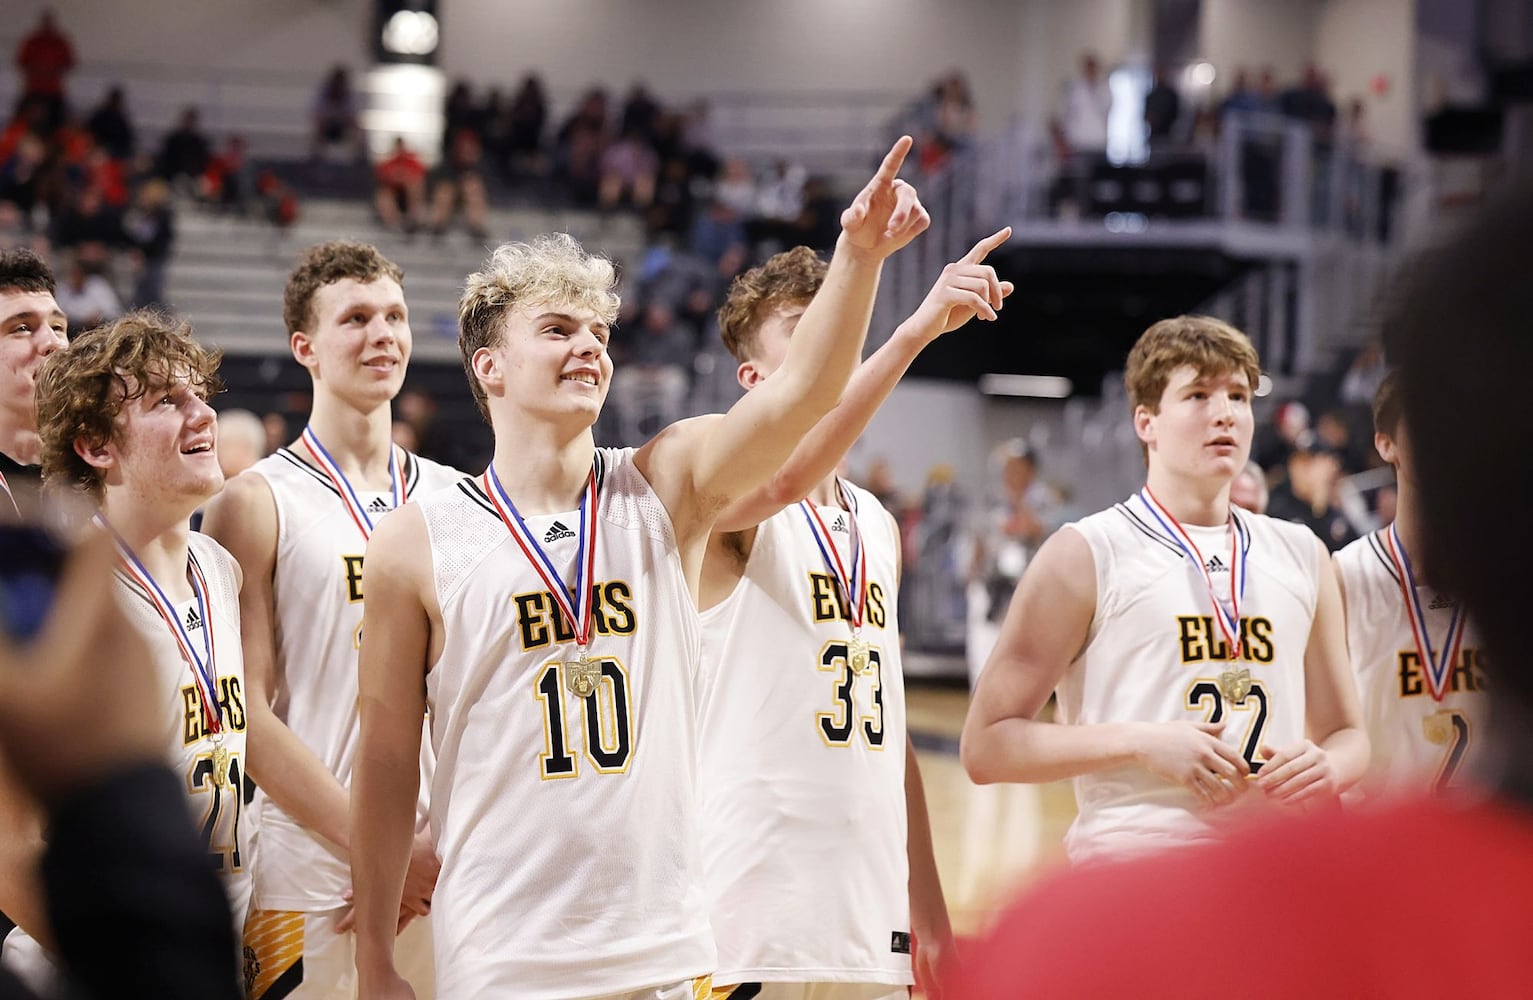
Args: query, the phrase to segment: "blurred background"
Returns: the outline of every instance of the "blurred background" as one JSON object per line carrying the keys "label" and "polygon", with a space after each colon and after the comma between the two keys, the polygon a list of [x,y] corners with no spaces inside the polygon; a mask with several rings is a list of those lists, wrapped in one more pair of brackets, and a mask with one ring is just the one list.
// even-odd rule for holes
{"label": "blurred background", "polygon": [[[1062,522],[1125,497],[1144,472],[1118,373],[1131,342],[1154,320],[1191,310],[1226,318],[1251,335],[1266,366],[1248,503],[1310,524],[1334,549],[1392,517],[1392,478],[1373,453],[1367,407],[1385,367],[1376,336],[1386,278],[1533,160],[1533,8],[1523,0],[781,0],[742,5],[693,0],[266,0],[260,4],[10,0],[0,35],[0,245],[31,244],[54,260],[72,329],[81,330],[139,304],[169,307],[227,353],[220,406],[248,439],[250,459],[293,438],[308,407],[308,378],[287,353],[280,291],[298,248],[343,235],[373,242],[404,268],[416,349],[395,429],[399,442],[470,471],[484,467],[491,443],[466,390],[455,344],[461,280],[496,242],[562,229],[620,263],[625,308],[613,342],[619,368],[598,441],[634,445],[674,418],[726,408],[740,393],[712,316],[732,276],[782,248],[833,245],[840,211],[897,135],[917,138],[907,170],[934,218],[929,232],[887,266],[868,350],[915,308],[945,263],[1003,224],[1016,234],[990,261],[1018,287],[999,320],[944,337],[919,359],[849,459],[849,474],[882,497],[904,526],[906,578],[901,596],[908,674],[955,682],[912,704],[912,728],[927,750],[952,749],[970,672],[982,664],[1012,586],[1041,540]],[[1009,859],[1054,841],[1068,818],[1068,789],[990,789],[938,813],[946,876],[983,888],[1000,867],[987,845],[1010,839]],[[1035,809],[1039,796],[1062,802],[1058,819],[1011,828],[1007,813]]]}

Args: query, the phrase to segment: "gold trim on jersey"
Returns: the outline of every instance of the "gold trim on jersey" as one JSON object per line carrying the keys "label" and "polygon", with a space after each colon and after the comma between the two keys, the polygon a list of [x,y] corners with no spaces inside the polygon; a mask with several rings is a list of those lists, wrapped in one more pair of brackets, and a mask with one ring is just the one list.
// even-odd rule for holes
{"label": "gold trim on jersey", "polygon": [[[242,945],[246,994],[249,1000],[277,1000],[290,994],[302,981],[301,962],[304,950],[305,913],[292,911],[252,910],[245,923]],[[269,993],[280,979],[282,984],[278,991]],[[296,974],[288,975],[296,967]]]}

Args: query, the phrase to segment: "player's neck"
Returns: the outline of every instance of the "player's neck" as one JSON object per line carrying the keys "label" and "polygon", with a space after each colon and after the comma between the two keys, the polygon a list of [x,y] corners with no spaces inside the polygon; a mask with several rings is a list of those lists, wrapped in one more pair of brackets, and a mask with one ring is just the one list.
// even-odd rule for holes
{"label": "player's neck", "polygon": [[1197,481],[1161,474],[1152,467],[1147,478],[1147,487],[1157,501],[1181,524],[1197,526],[1223,526],[1228,523],[1230,510],[1230,481]]}
{"label": "player's neck", "polygon": [[[383,489],[389,486],[390,460],[393,445],[391,405],[383,403],[364,411],[325,393],[316,393],[308,423],[342,473],[357,487]],[[300,456],[308,459],[307,449],[298,448]]]}
{"label": "player's neck", "polygon": [[578,506],[594,460],[595,445],[589,426],[572,439],[556,434],[546,423],[530,428],[527,436],[515,436],[498,432],[492,464],[501,486],[523,516],[531,516],[568,511]]}
{"label": "player's neck", "polygon": [[817,507],[832,506],[840,506],[842,501],[837,485],[837,477],[833,474],[814,487],[807,495],[807,499]]}
{"label": "player's neck", "polygon": [[167,508],[135,502],[133,498],[109,491],[102,504],[102,513],[117,534],[127,545],[158,584],[173,601],[184,600],[192,594],[186,575],[190,529],[189,521],[192,511],[171,510]]}
{"label": "player's neck", "polygon": [[20,465],[35,465],[40,461],[41,443],[39,435],[34,429],[6,422],[4,413],[0,413],[0,452]]}

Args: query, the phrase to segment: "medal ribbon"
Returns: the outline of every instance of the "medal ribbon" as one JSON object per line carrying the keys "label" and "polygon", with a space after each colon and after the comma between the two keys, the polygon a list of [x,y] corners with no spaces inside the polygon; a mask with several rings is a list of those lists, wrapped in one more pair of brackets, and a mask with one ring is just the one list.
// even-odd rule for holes
{"label": "medal ribbon", "polygon": [[3,492],[6,498],[19,517],[21,513],[18,504],[11,489],[2,471],[0,474],[0,492]]}
{"label": "medal ribbon", "polygon": [[122,573],[142,589],[146,597],[168,626],[183,658],[191,670],[202,705],[207,726],[216,741],[221,737],[223,725],[218,711],[216,657],[209,590],[195,555],[188,553],[188,578],[193,588],[196,607],[202,621],[202,649],[200,653],[191,640],[190,632],[181,620],[172,603],[133,551],[103,516],[97,514],[95,522],[111,533],[122,563]]}
{"label": "medal ribbon", "polygon": [[1457,662],[1466,622],[1462,606],[1456,603],[1440,650],[1434,650],[1427,622],[1418,594],[1411,562],[1399,537],[1396,526],[1392,523],[1386,536],[1390,553],[1398,571],[1400,584],[1418,655],[1427,672],[1429,691],[1434,700],[1440,702],[1447,694],[1453,666]]}
{"label": "medal ribbon", "polygon": [[840,587],[848,609],[854,635],[860,631],[864,618],[866,598],[866,556],[855,514],[855,503],[838,478],[837,489],[846,506],[851,547],[851,574],[847,572],[831,535],[814,504],[807,499],[801,500],[799,505],[819,548],[824,563]]}
{"label": "medal ribbon", "polygon": [[[327,476],[340,494],[348,512],[365,540],[369,539],[374,527],[374,522],[364,508],[352,485],[320,441],[311,426],[306,426],[300,439],[318,466]],[[391,443],[389,455],[390,490],[393,508],[397,508],[403,504],[404,486],[398,463],[398,451]]]}
{"label": "medal ribbon", "polygon": [[1146,508],[1202,575],[1213,606],[1215,619],[1229,647],[1231,660],[1239,660],[1242,646],[1240,635],[1240,609],[1246,582],[1246,559],[1248,548],[1242,544],[1244,531],[1242,524],[1231,511],[1229,515],[1232,539],[1229,608],[1218,599],[1211,576],[1196,544],[1177,519],[1157,501],[1146,485],[1139,495]]}
{"label": "medal ribbon", "polygon": [[580,502],[574,587],[568,587],[504,490],[492,465],[483,476],[485,490],[511,535],[542,580],[575,632],[576,645],[583,650],[589,643],[594,615],[594,601],[590,584],[594,577],[594,560],[597,532],[595,515],[598,505],[595,468],[590,474]]}

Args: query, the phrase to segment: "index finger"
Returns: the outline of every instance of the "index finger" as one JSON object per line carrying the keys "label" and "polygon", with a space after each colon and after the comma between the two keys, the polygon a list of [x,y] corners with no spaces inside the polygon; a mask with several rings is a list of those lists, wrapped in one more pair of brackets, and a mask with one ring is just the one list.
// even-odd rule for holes
{"label": "index finger", "polygon": [[995,233],[982,239],[961,259],[961,263],[980,263],[984,261],[988,254],[1007,241],[1012,233],[1012,228],[1008,226]]}
{"label": "index finger", "polygon": [[913,144],[911,136],[906,135],[899,138],[886,156],[871,181],[870,186],[891,184],[898,174]]}

